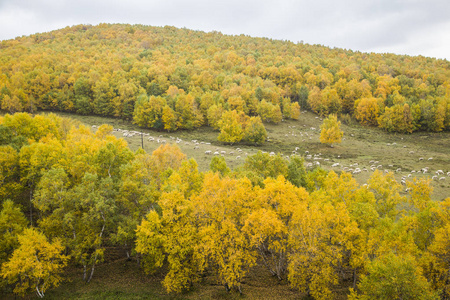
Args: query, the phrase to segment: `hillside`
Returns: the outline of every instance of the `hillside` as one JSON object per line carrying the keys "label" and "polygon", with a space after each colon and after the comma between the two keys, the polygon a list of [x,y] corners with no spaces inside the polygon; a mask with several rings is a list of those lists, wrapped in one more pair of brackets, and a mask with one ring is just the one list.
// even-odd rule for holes
{"label": "hillside", "polygon": [[[449,161],[450,121],[450,63],[446,60],[361,52],[244,36],[232,36],[166,27],[118,24],[102,24],[97,26],[81,25],[0,42],[0,298],[33,297],[56,299],[343,299],[438,299],[450,299],[450,165]],[[320,127],[328,114],[338,114],[343,132],[342,142],[331,147],[319,141]]]}
{"label": "hillside", "polygon": [[[233,137],[222,135],[221,141],[228,142],[264,143],[264,133],[248,132],[249,124],[278,123],[283,119],[299,119],[299,108],[310,109],[320,115],[339,114],[344,120],[355,119],[366,126],[379,126],[387,131],[401,132],[450,130],[450,62],[423,57],[402,56],[390,54],[363,53],[327,47],[245,36],[230,36],[215,32],[203,32],[177,28],[119,24],[101,24],[97,26],[80,25],[0,42],[0,93],[1,109],[8,112],[45,110],[109,116],[131,120],[142,127],[166,131],[195,128],[206,125],[222,132],[228,130],[222,125],[230,120],[241,128]],[[227,121],[221,122],[226,115]]]}

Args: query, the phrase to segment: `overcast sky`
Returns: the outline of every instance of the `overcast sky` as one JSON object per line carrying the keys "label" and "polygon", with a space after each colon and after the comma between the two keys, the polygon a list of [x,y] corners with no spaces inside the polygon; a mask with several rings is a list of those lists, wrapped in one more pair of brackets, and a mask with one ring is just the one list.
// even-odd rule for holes
{"label": "overcast sky", "polygon": [[79,24],[119,23],[140,24],[158,26],[169,25],[204,31],[219,31],[225,34],[244,34],[252,36],[289,40],[368,52],[390,52],[398,54],[419,55],[450,59],[450,0],[278,0],[274,1],[264,0],[159,0],[32,0],[0,0],[0,40],[11,39],[19,36],[48,31]]}

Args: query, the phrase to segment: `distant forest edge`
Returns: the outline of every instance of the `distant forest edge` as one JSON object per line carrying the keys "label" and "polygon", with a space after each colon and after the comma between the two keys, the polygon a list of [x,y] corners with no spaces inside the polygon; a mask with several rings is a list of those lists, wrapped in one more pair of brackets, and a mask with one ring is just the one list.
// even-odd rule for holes
{"label": "distant forest edge", "polygon": [[0,42],[0,99],[1,109],[10,113],[42,110],[71,112],[114,117],[131,120],[139,126],[161,130],[191,129],[205,125],[220,131],[219,140],[230,143],[245,141],[257,144],[265,141],[264,122],[278,123],[285,119],[299,119],[300,109],[309,109],[322,116],[337,114],[344,120],[356,119],[363,125],[380,127],[388,131],[406,133],[417,131],[450,131],[450,62],[446,60],[390,54],[364,53],[349,50],[241,35],[231,36],[216,32],[203,32],[166,26],[162,27],[120,24],[101,24],[97,26],[79,25],[45,33],[41,33]]}

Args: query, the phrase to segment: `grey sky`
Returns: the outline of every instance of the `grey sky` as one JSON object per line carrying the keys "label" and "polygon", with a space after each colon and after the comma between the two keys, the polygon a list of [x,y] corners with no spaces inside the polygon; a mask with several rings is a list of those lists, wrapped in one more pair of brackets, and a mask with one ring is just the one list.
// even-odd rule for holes
{"label": "grey sky", "polygon": [[231,0],[216,1],[210,0],[124,0],[80,0],[76,1],[56,0],[0,0],[0,40],[9,39],[19,36],[48,31],[78,24],[119,23],[141,24],[159,26],[169,25],[204,31],[220,31],[225,34],[243,34],[254,36],[289,40],[368,52],[391,52],[399,54],[418,55],[450,59],[450,0],[444,0],[302,0],[279,0],[275,1]]}

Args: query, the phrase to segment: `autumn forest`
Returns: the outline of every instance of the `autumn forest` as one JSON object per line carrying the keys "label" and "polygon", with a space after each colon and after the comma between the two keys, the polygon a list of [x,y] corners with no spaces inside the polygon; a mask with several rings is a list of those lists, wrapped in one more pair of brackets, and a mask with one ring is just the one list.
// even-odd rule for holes
{"label": "autumn forest", "polygon": [[80,25],[0,42],[0,248],[0,295],[36,295],[41,298],[66,282],[67,269],[77,269],[86,285],[94,280],[110,249],[122,249],[123,257],[136,265],[136,271],[149,276],[158,276],[166,294],[189,296],[190,291],[202,288],[206,277],[214,279],[228,295],[246,295],[245,280],[255,266],[282,283],[299,298],[332,299],[337,287],[344,287],[347,299],[450,299],[450,197],[439,201],[432,199],[433,188],[429,177],[412,178],[402,185],[391,172],[374,171],[363,185],[347,172],[305,167],[305,158],[300,155],[282,156],[261,151],[243,158],[240,167],[230,169],[221,155],[212,156],[208,171],[200,170],[195,159],[186,156],[176,144],[162,144],[155,151],[131,150],[126,141],[113,135],[114,127],[107,125],[89,127],[74,119],[60,116],[58,112],[109,117],[126,120],[142,128],[164,133],[209,127],[217,133],[217,141],[226,145],[261,145],[267,142],[266,126],[301,119],[301,111],[311,111],[327,121],[358,122],[359,126],[397,134],[450,131],[450,64],[447,60],[361,52],[292,42],[167,27],[117,24],[101,24],[97,26]]}

